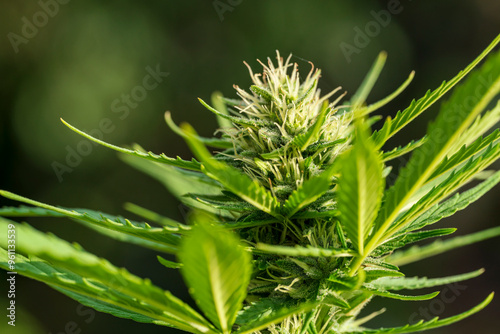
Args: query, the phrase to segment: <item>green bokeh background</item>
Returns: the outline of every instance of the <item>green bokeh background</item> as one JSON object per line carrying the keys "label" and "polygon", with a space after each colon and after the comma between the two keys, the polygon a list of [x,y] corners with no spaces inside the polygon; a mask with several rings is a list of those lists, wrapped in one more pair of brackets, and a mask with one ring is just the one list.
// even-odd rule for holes
{"label": "green bokeh background", "polygon": [[[380,50],[386,50],[389,54],[387,65],[368,101],[373,102],[391,92],[404,81],[411,70],[416,70],[416,77],[407,91],[381,111],[385,115],[391,115],[462,69],[500,32],[500,3],[496,0],[430,1],[378,1],[221,0],[217,2],[228,4],[229,10],[218,14],[213,1],[73,1],[53,7],[45,23],[40,2],[0,0],[0,188],[45,202],[70,207],[84,207],[127,216],[122,204],[129,201],[182,221],[185,210],[161,185],[122,163],[114,152],[95,145],[74,169],[58,178],[53,168],[54,161],[64,164],[69,149],[77,149],[83,140],[58,121],[60,117],[86,131],[98,130],[102,119],[108,119],[113,130],[104,134],[104,140],[121,145],[137,142],[147,149],[172,156],[191,157],[184,142],[167,129],[162,114],[170,109],[176,122],[188,121],[203,135],[213,135],[217,122],[197,101],[197,96],[207,100],[214,90],[220,90],[227,96],[234,96],[233,84],[248,88],[250,81],[243,59],[259,72],[258,59],[273,58],[277,49],[285,56],[292,53],[303,74],[309,71],[309,61],[322,70],[321,88],[326,92],[340,85],[352,94]],[[75,333],[176,333],[167,328],[141,324],[99,313],[90,319],[77,313],[78,304],[38,282],[18,277],[16,299],[18,314],[16,328],[8,327],[5,315],[0,311],[0,332],[18,334],[71,333],[71,326],[77,326]],[[419,274],[434,277],[471,271],[483,267],[488,271],[480,277],[463,284],[467,287],[455,300],[441,308],[434,304],[429,313],[443,317],[467,310],[500,286],[498,238],[406,267],[407,276]],[[188,300],[186,289],[177,272],[164,268],[156,262],[155,253],[107,239],[66,220],[28,219],[31,224],[42,230],[49,230],[66,240],[79,242],[85,248],[142,277],[149,277],[157,284]],[[441,226],[457,226],[461,235],[498,225],[500,187],[496,188],[464,212],[442,222]],[[500,304],[498,297],[485,311],[450,328],[437,329],[433,333],[497,333],[500,317]],[[126,117],[112,108],[112,104],[141,85],[149,66],[170,74],[130,110]],[[430,307],[431,303],[393,303],[377,298],[365,313],[388,304],[388,311],[370,324],[391,326],[405,324],[412,313]],[[424,133],[427,122],[436,116],[436,106],[423,115],[404,135],[399,135],[391,144],[404,143]],[[371,29],[372,35],[359,52],[346,57],[339,46],[344,42],[354,46],[358,29]],[[12,33],[22,36],[23,20],[39,22],[39,27],[20,45],[12,45]],[[400,11],[383,27],[376,23],[374,15],[393,3]],[[0,309],[7,307],[5,274],[0,273]],[[16,203],[0,199],[0,205],[12,205]],[[50,0],[41,0],[43,4],[55,3]]]}

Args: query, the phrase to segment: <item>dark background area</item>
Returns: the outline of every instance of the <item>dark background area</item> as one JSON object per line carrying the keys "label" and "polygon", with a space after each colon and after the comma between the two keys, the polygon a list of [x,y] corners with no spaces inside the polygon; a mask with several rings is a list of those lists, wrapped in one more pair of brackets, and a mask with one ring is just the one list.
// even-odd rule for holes
{"label": "dark background area", "polygon": [[[397,111],[467,66],[500,32],[500,4],[499,0],[430,1],[347,1],[236,1],[95,1],[73,1],[63,4],[53,1],[12,1],[0,0],[0,188],[47,203],[70,207],[83,207],[131,217],[123,208],[123,203],[132,202],[182,221],[184,209],[160,184],[123,163],[112,150],[95,146],[72,170],[57,177],[53,163],[66,164],[67,152],[77,148],[82,139],[59,122],[60,116],[82,130],[98,130],[102,119],[109,119],[113,130],[103,135],[104,140],[119,145],[138,143],[149,150],[187,159],[191,157],[184,142],[166,127],[162,114],[170,109],[175,122],[188,121],[203,135],[212,135],[217,125],[214,117],[197,102],[197,96],[208,101],[212,91],[221,90],[226,96],[234,97],[233,83],[245,89],[250,85],[249,73],[242,63],[245,59],[257,73],[261,69],[256,60],[274,56],[277,49],[284,56],[292,53],[304,76],[311,69],[308,60],[323,71],[320,86],[325,93],[340,85],[350,93],[355,91],[380,50],[388,51],[387,64],[368,101],[373,102],[395,90],[414,69],[416,78],[405,92],[381,111],[382,115],[394,115]],[[486,268],[481,277],[465,282],[453,302],[439,304],[428,302],[389,302],[376,298],[368,309],[376,310],[388,304],[388,311],[373,321],[371,325],[395,326],[405,324],[413,313],[429,310],[429,316],[447,316],[463,312],[483,300],[489,292],[500,288],[500,249],[497,238],[404,267],[407,276],[416,275],[438,277]],[[5,315],[1,317],[0,332],[17,334],[64,333],[68,323],[75,322],[82,333],[175,333],[168,328],[142,324],[100,313],[91,319],[77,313],[78,304],[41,283],[18,277],[16,300],[18,313],[16,329],[7,326]],[[185,300],[190,300],[178,273],[157,263],[155,253],[106,238],[65,219],[26,219],[35,227],[79,243],[86,249],[142,277],[150,277],[153,282]],[[500,187],[496,187],[476,204],[440,223],[440,227],[458,227],[457,235],[470,233],[498,225]],[[437,329],[432,333],[497,333],[500,320],[500,302],[497,297],[484,311],[451,327]],[[148,67],[170,73],[125,115],[120,97],[141,85]],[[439,102],[390,143],[395,146],[421,136],[439,108]],[[4,275],[0,282],[0,307],[5,313],[7,287]],[[373,29],[363,45],[356,43],[358,30]],[[397,12],[387,17],[379,13],[393,5]],[[349,44],[357,51],[346,56],[341,47]],[[217,11],[213,4],[226,4],[226,12]],[[1,198],[0,205],[18,205]],[[34,29],[23,27],[35,23]]]}

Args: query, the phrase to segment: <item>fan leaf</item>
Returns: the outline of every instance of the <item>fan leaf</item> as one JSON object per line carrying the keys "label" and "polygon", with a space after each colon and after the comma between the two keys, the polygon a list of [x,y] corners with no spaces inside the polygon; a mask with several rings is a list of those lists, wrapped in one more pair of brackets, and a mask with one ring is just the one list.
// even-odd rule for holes
{"label": "fan leaf", "polygon": [[256,246],[256,251],[266,253],[280,255],[292,256],[315,257],[350,257],[356,254],[348,249],[329,249],[310,246],[305,247],[297,245],[293,247],[272,245],[258,243]]}
{"label": "fan leaf", "polygon": [[365,256],[365,240],[380,207],[384,184],[384,180],[382,176],[383,166],[379,155],[367,134],[368,129],[362,128],[358,125],[356,128],[356,140],[351,151],[347,152],[338,163],[341,167],[337,193],[338,209],[340,213],[340,220],[347,235],[350,239],[354,248],[360,256]]}
{"label": "fan leaf", "polygon": [[243,249],[238,240],[228,231],[219,226],[210,226],[201,219],[196,219],[197,223],[189,237],[185,239],[178,256],[183,265],[181,269],[183,276],[189,287],[189,291],[198,306],[211,321],[224,333],[229,333],[244,300],[251,273],[250,254]]}
{"label": "fan leaf", "polygon": [[[134,312],[169,323],[173,318],[178,325],[185,324],[200,333],[216,332],[212,325],[194,310],[180,300],[169,293],[152,284],[149,280],[140,278],[130,273],[125,268],[117,268],[107,261],[83,250],[80,246],[71,244],[53,235],[45,234],[34,229],[28,225],[15,224],[16,234],[23,237],[16,240],[16,255],[30,254],[30,256],[36,256],[47,263],[41,264],[35,264],[30,261],[33,266],[18,267],[28,276],[59,287],[82,294],[94,299],[100,300],[98,290],[111,294],[101,301],[108,303],[113,299],[122,298],[118,306],[124,308],[134,306]],[[0,234],[7,235],[8,226],[13,223],[0,217]],[[7,249],[7,238],[1,238],[0,247]],[[164,318],[153,317],[153,310],[160,314],[166,314]],[[70,281],[62,279],[65,274]],[[39,269],[43,265],[44,269]],[[75,285],[75,280],[79,282]]]}
{"label": "fan leaf", "polygon": [[[371,252],[381,241],[391,235],[386,233],[412,197],[430,178],[445,157],[456,152],[449,152],[454,143],[467,130],[477,117],[500,91],[500,52],[492,56],[481,69],[470,76],[466,83],[457,88],[448,102],[443,105],[436,121],[429,126],[426,142],[416,150],[407,165],[402,169],[396,182],[386,193],[384,197],[384,204],[375,224],[374,233],[370,237],[367,247]],[[456,113],[455,106],[465,105],[465,101],[477,91],[477,86],[481,84],[481,78],[490,75],[494,78],[491,86],[486,87],[484,95],[478,97],[471,109]],[[481,59],[491,47],[490,46],[473,64]],[[362,262],[358,261],[355,266],[359,267]],[[396,233],[398,228],[394,228],[391,233]],[[473,67],[469,66],[464,72],[467,72]],[[500,40],[499,36],[492,45]]]}
{"label": "fan leaf", "polygon": [[272,308],[263,314],[257,319],[240,327],[234,334],[247,334],[255,332],[269,327],[295,314],[305,313],[313,309],[318,305],[315,303],[305,303],[294,307],[287,307],[283,306],[279,308]]}

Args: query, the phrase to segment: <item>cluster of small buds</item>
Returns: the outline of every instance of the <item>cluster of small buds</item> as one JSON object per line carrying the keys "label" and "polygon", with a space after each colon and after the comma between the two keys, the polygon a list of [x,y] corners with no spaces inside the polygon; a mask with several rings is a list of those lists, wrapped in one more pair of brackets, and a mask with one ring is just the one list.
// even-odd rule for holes
{"label": "cluster of small buds", "polygon": [[[305,180],[325,169],[335,158],[348,147],[351,128],[351,115],[342,112],[343,108],[337,105],[345,94],[338,96],[332,103],[327,100],[341,90],[340,86],[322,97],[317,87],[321,72],[313,66],[305,79],[301,80],[297,64],[291,62],[291,54],[285,61],[277,51],[277,67],[270,58],[267,65],[259,61],[263,67],[263,73],[254,74],[249,65],[245,63],[248,67],[253,83],[248,92],[235,85],[237,93],[241,100],[233,101],[231,112],[248,120],[247,124],[235,124],[234,128],[222,130],[233,142],[235,149],[222,153],[231,157],[244,172],[272,191],[279,200],[283,200]],[[311,130],[315,130],[314,137],[308,136]],[[308,140],[304,142],[306,135]]]}

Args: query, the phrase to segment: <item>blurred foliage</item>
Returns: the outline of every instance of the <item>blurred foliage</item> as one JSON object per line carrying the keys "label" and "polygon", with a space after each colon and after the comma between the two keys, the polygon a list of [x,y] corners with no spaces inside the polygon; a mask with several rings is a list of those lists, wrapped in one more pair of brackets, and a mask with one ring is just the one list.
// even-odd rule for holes
{"label": "blurred foliage", "polygon": [[[415,69],[416,77],[409,90],[384,110],[385,115],[392,115],[412,98],[422,96],[426,87],[437,87],[442,78],[450,78],[473,59],[498,33],[500,18],[499,0],[429,1],[368,1],[233,0],[207,1],[66,1],[47,0],[16,1],[0,0],[0,30],[3,37],[0,41],[0,187],[45,202],[68,206],[81,206],[124,215],[122,203],[130,201],[181,220],[185,210],[159,185],[120,162],[114,153],[99,147],[86,145],[59,122],[60,116],[87,132],[102,129],[102,119],[108,119],[104,140],[118,144],[140,143],[146,149],[190,158],[184,142],[167,130],[163,120],[164,110],[171,110],[175,122],[188,121],[203,135],[212,134],[217,126],[211,117],[197,102],[197,96],[208,100],[213,90],[220,90],[227,96],[234,96],[233,83],[245,87],[250,84],[243,60],[258,69],[257,58],[263,60],[279,49],[282,55],[293,54],[303,73],[309,70],[309,61],[322,70],[323,90],[330,90],[340,85],[350,93],[355,89],[380,50],[386,50],[389,55],[387,66],[371,97],[374,101],[395,89]],[[83,332],[102,333],[113,327],[113,332],[130,333],[140,330],[152,333],[167,331],[100,314],[88,325],[76,312],[78,304],[38,283],[19,278],[19,305],[32,316],[19,315],[19,322],[29,322],[46,332],[61,333],[69,321],[76,321]],[[126,254],[115,252],[115,243],[90,233],[69,222],[57,224],[42,219],[31,222],[41,229],[49,229],[65,239],[77,241],[90,251],[111,258],[113,262],[162,285],[162,280],[179,283],[179,296],[186,293],[178,276],[156,265],[153,254],[131,247]],[[436,266],[429,274],[438,276],[456,265],[472,270],[484,266],[488,271],[469,288],[478,291],[469,295],[484,295],[500,281],[498,248],[492,240],[460,254],[451,254],[456,261],[443,267],[441,261],[426,263]],[[476,231],[498,224],[496,213],[500,192],[497,188],[482,202],[461,215],[460,233]],[[116,108],[126,106],[124,95],[139,97],[145,76],[158,67],[169,74],[153,89],[144,91],[148,94],[128,106],[127,116]],[[484,312],[461,323],[464,334],[469,332],[468,324],[484,323],[483,333],[493,333],[500,302],[495,301]],[[340,46],[343,42],[354,46],[357,33],[370,28],[370,22],[379,23],[379,32],[372,23],[372,35],[358,53],[353,53],[349,62]],[[72,150],[92,150],[58,180],[52,163],[66,164],[68,148]],[[386,323],[402,324],[414,310],[398,307],[386,313]],[[398,3],[401,10],[382,26],[374,17]],[[12,33],[23,39],[23,25],[39,23],[24,41],[14,47]],[[433,109],[417,122],[414,136],[422,134],[428,121],[433,118]],[[462,312],[461,302],[446,305],[443,315]],[[456,300],[471,305],[479,301],[468,300],[466,291]],[[36,329],[17,329],[11,333],[37,333]],[[0,290],[6,292],[6,283],[1,279]],[[124,255],[135,260],[124,263]],[[449,333],[445,328],[435,333]],[[224,13],[218,6],[226,4]],[[0,205],[13,204],[3,200]]]}

